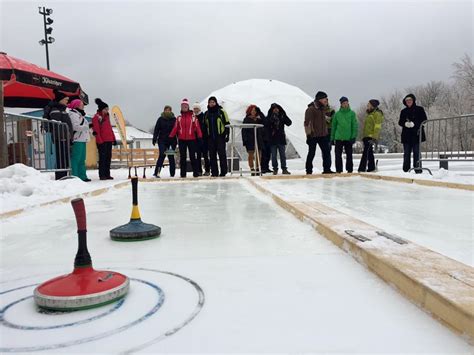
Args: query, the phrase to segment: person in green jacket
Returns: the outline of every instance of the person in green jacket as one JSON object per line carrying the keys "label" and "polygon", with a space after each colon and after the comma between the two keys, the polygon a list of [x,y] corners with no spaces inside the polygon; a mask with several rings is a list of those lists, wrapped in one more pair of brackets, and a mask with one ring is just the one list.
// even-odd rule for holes
{"label": "person in green jacket", "polygon": [[363,138],[364,148],[359,167],[357,172],[372,172],[376,170],[375,160],[374,156],[373,147],[378,141],[380,135],[382,124],[384,117],[383,113],[378,107],[380,103],[377,99],[371,99],[367,105],[367,116],[364,121]]}
{"label": "person in green jacket", "polygon": [[348,98],[343,96],[339,100],[341,105],[340,109],[335,114],[332,120],[331,141],[335,143],[335,155],[336,173],[342,173],[343,169],[342,153],[344,148],[346,155],[346,171],[351,174],[353,170],[352,147],[357,136],[358,130],[358,124],[355,112],[350,107]]}

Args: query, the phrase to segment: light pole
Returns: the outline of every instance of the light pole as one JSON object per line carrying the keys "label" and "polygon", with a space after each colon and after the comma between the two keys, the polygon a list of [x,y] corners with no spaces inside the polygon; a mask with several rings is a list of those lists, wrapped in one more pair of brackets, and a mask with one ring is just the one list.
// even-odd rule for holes
{"label": "light pole", "polygon": [[45,45],[46,47],[46,57],[47,67],[48,71],[50,69],[49,58],[49,50],[48,45],[54,43],[55,39],[54,38],[50,36],[53,30],[53,28],[51,27],[47,27],[50,26],[54,21],[49,17],[53,12],[53,10],[48,8],[43,7],[39,7],[39,14],[43,15],[44,29],[44,39],[40,40],[39,43],[41,45]]}

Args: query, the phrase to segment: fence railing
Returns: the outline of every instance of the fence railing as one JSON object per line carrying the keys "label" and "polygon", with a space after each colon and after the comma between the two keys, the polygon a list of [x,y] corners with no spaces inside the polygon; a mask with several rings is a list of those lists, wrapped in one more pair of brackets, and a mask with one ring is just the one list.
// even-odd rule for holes
{"label": "fence railing", "polygon": [[[417,169],[428,170],[431,174],[431,170],[423,167],[423,162],[436,161],[440,162],[440,168],[448,169],[448,162],[470,161],[474,161],[474,114],[467,114],[463,115],[434,119],[430,119],[423,122],[420,127],[419,137],[420,149],[420,155]],[[423,137],[423,130],[426,140],[422,143]]]}
{"label": "fence railing", "polygon": [[54,172],[65,171],[70,172],[70,136],[68,125],[64,123],[47,119],[11,113],[5,113],[4,115],[7,151],[8,159],[8,165],[19,163],[32,167],[40,171],[50,171]]}

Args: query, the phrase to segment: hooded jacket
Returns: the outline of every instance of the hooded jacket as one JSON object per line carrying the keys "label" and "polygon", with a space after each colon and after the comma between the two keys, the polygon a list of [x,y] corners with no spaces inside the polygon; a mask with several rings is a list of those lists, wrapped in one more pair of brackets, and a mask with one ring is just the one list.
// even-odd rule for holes
{"label": "hooded jacket", "polygon": [[331,141],[337,140],[338,141],[349,141],[357,139],[358,129],[358,124],[355,112],[349,108],[343,108],[341,107],[338,112],[337,111],[332,120]]}
{"label": "hooded jacket", "polygon": [[229,136],[230,129],[224,126],[231,124],[230,123],[228,116],[221,106],[217,105],[212,108],[208,106],[208,110],[204,115],[205,130],[207,131],[207,138],[215,140],[220,136],[227,137]]}
{"label": "hooded jacket", "polygon": [[384,117],[383,112],[377,108],[370,112],[369,112],[365,119],[364,124],[363,134],[363,138],[369,138],[377,140],[379,139],[383,121],[384,121]]}
{"label": "hooded jacket", "polygon": [[73,135],[73,142],[88,142],[90,138],[89,129],[89,124],[85,117],[85,112],[81,110],[77,109],[72,109],[69,111],[69,115],[72,125],[74,134]]}
{"label": "hooded jacket", "polygon": [[323,137],[328,135],[328,128],[326,120],[326,108],[314,101],[309,103],[305,113],[304,125],[305,129],[306,135],[311,138],[318,137]]}
{"label": "hooded jacket", "polygon": [[175,124],[170,134],[169,133],[169,138],[173,138],[177,135],[179,140],[187,141],[196,140],[196,134],[198,138],[202,138],[202,134],[198,120],[195,116],[193,112],[189,110],[185,112],[181,112],[181,115],[177,117]]}
{"label": "hooded jacket", "polygon": [[95,134],[96,138],[96,143],[101,144],[107,142],[114,142],[116,141],[114,132],[111,125],[109,113],[103,114],[97,110],[97,113],[93,116],[92,120],[93,130]]}
{"label": "hooded jacket", "polygon": [[[427,119],[427,117],[424,108],[416,105],[416,98],[413,94],[409,94],[403,99],[403,103],[406,107],[402,110],[400,114],[400,118],[398,124],[402,127],[401,140],[402,144],[414,144],[419,143],[420,135],[419,137],[421,123]],[[409,108],[406,103],[406,99],[410,97],[413,99],[413,105]],[[414,123],[414,127],[411,128],[405,127],[405,123],[410,121]],[[422,136],[422,141],[426,140],[424,129],[422,128],[421,132]]]}
{"label": "hooded jacket", "polygon": [[[292,123],[291,119],[289,118],[283,108],[274,102],[271,106],[268,112],[265,122],[265,129],[267,138],[270,145],[286,145],[286,136],[284,126],[290,126]],[[279,110],[279,114],[274,114],[272,111],[276,106]]]}
{"label": "hooded jacket", "polygon": [[163,112],[158,119],[155,125],[153,136],[153,141],[152,139],[153,144],[159,143],[164,144],[168,143],[171,144],[176,144],[176,139],[170,139],[169,136],[175,125],[176,118],[172,112],[169,115]]}

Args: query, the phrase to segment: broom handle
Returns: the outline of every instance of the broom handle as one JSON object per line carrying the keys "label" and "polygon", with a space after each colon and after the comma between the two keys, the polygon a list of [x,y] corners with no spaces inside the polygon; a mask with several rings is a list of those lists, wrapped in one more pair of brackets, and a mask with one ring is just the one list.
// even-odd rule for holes
{"label": "broom handle", "polygon": [[138,205],[138,177],[132,177],[131,181],[132,185],[132,204],[136,206]]}
{"label": "broom handle", "polygon": [[87,230],[86,225],[86,215],[84,202],[82,198],[72,199],[71,203],[75,216],[78,229],[78,231],[83,231]]}

